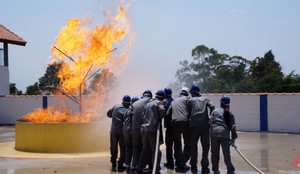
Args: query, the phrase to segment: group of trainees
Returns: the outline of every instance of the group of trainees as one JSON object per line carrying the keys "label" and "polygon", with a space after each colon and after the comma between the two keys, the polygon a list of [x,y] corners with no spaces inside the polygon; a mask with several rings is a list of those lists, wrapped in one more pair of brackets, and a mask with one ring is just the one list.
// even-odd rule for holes
{"label": "group of trainees", "polygon": [[[151,90],[145,90],[141,98],[125,95],[122,100],[122,103],[114,106],[108,110],[107,114],[112,120],[110,134],[110,150],[111,156],[110,160],[113,171],[124,170],[138,174],[143,172],[148,165],[148,171],[155,173],[160,173],[161,167],[161,152],[159,146],[165,142],[166,150],[166,161],[163,165],[167,168],[182,173],[187,173],[190,169],[192,173],[198,173],[198,142],[200,141],[202,152],[201,163],[201,174],[210,174],[209,161],[209,151],[211,148],[211,156],[212,170],[215,174],[219,174],[220,147],[222,147],[223,156],[227,169],[227,174],[235,174],[235,169],[231,161],[230,150],[230,144],[234,142],[237,137],[234,115],[230,111],[230,98],[227,96],[222,96],[220,100],[220,107],[216,108],[208,98],[201,96],[200,87],[196,85],[192,85],[190,89],[186,87],[182,88],[178,96],[173,99],[172,88],[166,88],[163,90],[158,90],[153,98]],[[163,127],[166,133],[163,139]],[[119,159],[117,161],[118,155],[118,149],[120,149]],[[190,166],[186,165],[189,160]]]}

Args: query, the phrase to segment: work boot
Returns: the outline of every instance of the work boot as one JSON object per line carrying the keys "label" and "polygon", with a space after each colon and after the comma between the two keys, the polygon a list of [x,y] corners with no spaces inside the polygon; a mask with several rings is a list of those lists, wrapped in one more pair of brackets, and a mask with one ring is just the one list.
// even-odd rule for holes
{"label": "work boot", "polygon": [[177,172],[181,173],[185,173],[191,168],[185,164],[181,164],[179,165],[175,168],[176,173]]}
{"label": "work boot", "polygon": [[197,174],[198,172],[197,166],[191,166],[191,171],[193,174]]}
{"label": "work boot", "polygon": [[173,170],[174,168],[174,164],[168,163],[169,162],[165,163],[164,162],[164,166],[168,169],[169,169]]}
{"label": "work boot", "polygon": [[123,171],[127,169],[127,167],[122,165],[118,165],[117,169],[119,170],[117,171]]}
{"label": "work boot", "polygon": [[202,174],[210,174],[210,169],[209,168],[205,169],[202,168],[201,173]]}
{"label": "work boot", "polygon": [[220,171],[214,171],[214,174],[220,174]]}

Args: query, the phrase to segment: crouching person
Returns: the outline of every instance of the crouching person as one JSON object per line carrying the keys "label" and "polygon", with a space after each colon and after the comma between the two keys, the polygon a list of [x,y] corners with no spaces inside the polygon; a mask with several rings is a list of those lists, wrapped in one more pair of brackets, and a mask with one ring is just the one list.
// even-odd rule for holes
{"label": "crouching person", "polygon": [[[237,135],[235,127],[235,120],[234,116],[230,111],[230,98],[227,96],[223,96],[220,101],[221,108],[218,108],[213,111],[210,118],[210,119],[211,153],[212,169],[214,173],[214,174],[218,174],[220,173],[219,169],[220,147],[221,145],[222,148],[224,159],[227,169],[227,174],[233,174],[235,173],[235,169],[231,161],[230,150],[230,142],[234,143],[234,141],[237,137]],[[231,140],[230,139],[230,132],[231,134]]]}
{"label": "crouching person", "polygon": [[[144,112],[142,116],[142,124],[141,129],[143,148],[140,156],[139,161],[138,167],[136,172],[137,174],[142,173],[142,172],[148,161],[149,157],[152,157],[152,162],[153,166],[155,166],[155,156],[157,156],[156,169],[155,167],[151,170],[155,170],[156,173],[160,173],[161,152],[159,148],[159,141],[157,141],[157,133],[160,127],[160,123],[162,118],[165,116],[165,109],[162,101],[164,100],[165,96],[165,94],[163,90],[158,90],[156,94],[155,99],[147,104],[145,107]],[[158,146],[158,149],[155,147]],[[157,150],[157,154],[156,155],[156,150]]]}

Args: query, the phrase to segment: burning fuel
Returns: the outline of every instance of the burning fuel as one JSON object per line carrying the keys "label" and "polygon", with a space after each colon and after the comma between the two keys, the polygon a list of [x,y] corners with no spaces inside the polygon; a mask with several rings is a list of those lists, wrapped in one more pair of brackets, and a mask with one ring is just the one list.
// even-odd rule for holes
{"label": "burning fuel", "polygon": [[95,116],[91,114],[85,114],[81,116],[79,115],[71,115],[71,111],[59,111],[55,108],[54,107],[50,107],[46,109],[38,109],[35,111],[26,115],[21,118],[22,121],[35,122],[89,122],[95,119]]}

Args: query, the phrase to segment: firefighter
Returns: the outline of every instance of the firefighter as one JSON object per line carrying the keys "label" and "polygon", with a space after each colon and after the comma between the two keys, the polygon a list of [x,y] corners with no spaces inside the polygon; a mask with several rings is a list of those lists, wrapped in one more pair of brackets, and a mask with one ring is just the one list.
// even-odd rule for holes
{"label": "firefighter", "polygon": [[[166,155],[166,163],[164,163],[164,166],[169,169],[174,169],[174,165],[173,150],[174,141],[173,134],[173,129],[171,125],[171,121],[172,117],[170,113],[169,115],[165,115],[164,119],[165,137]],[[165,110],[167,111],[173,100],[172,95],[172,89],[170,88],[165,88],[164,91],[166,95],[166,98],[163,103],[164,103]]]}
{"label": "firefighter", "polygon": [[[223,96],[220,101],[220,105],[221,107],[214,110],[211,115],[210,120],[210,125],[211,147],[211,153],[212,169],[215,174],[219,174],[220,173],[219,169],[220,149],[220,145],[222,148],[225,163],[227,168],[227,174],[233,174],[235,173],[235,169],[231,161],[230,150],[230,143],[234,143],[235,139],[238,137],[236,132],[235,119],[234,115],[230,112],[230,98],[227,96]],[[230,132],[231,134],[231,141],[230,138]]]}
{"label": "firefighter", "polygon": [[[148,162],[148,160],[151,156],[152,160],[152,164],[154,165],[154,160],[156,155],[157,155],[157,159],[156,168],[157,169],[153,168],[157,174],[160,172],[161,152],[159,148],[159,138],[157,143],[157,133],[159,133],[160,129],[160,123],[162,119],[165,115],[165,109],[162,101],[164,100],[165,96],[165,94],[163,90],[158,90],[156,93],[155,99],[147,104],[146,104],[143,115],[142,119],[141,132],[142,136],[143,148],[140,157],[138,167],[136,171],[137,174],[142,173],[143,170]],[[156,145],[158,145],[158,149],[156,149]]]}
{"label": "firefighter", "polygon": [[192,85],[190,89],[190,91],[192,98],[189,99],[188,104],[188,112],[190,123],[190,127],[191,149],[191,157],[190,161],[191,169],[192,173],[197,173],[198,169],[197,168],[198,150],[198,146],[199,137],[201,142],[202,150],[202,158],[201,163],[202,171],[201,169],[202,174],[207,174],[210,172],[209,168],[209,164],[208,155],[210,146],[209,137],[209,116],[208,109],[210,109],[210,113],[214,108],[214,105],[212,104],[208,98],[202,97],[201,96],[200,91],[200,87],[196,85]]}
{"label": "firefighter", "polygon": [[[176,172],[184,172],[184,173],[189,170],[189,166],[186,165],[186,162],[189,160],[190,156],[190,134],[188,117],[187,102],[189,99],[189,95],[188,93],[189,89],[185,87],[183,87],[180,92],[180,95],[172,101],[170,107],[168,108],[167,115],[171,114],[172,120],[171,119],[171,124],[173,129],[174,147],[174,155],[176,162],[175,160],[176,169],[175,167]],[[182,138],[183,136],[184,145],[183,152],[182,149]]]}
{"label": "firefighter", "polygon": [[[129,108],[130,104],[131,98],[129,95],[125,95],[122,100],[122,104],[116,105],[109,109],[107,113],[107,116],[112,119],[110,134],[110,147],[111,159],[110,159],[112,166],[112,170],[116,171],[116,169],[120,170],[124,170],[127,168],[123,165],[125,161],[125,147],[123,133],[123,116],[126,110]],[[118,147],[119,144],[120,152],[120,156],[118,162],[118,167],[117,165]]]}
{"label": "firefighter", "polygon": [[[132,131],[131,127],[132,123],[132,117],[133,113],[132,111],[132,107],[129,107],[125,112],[123,116],[123,132],[125,147],[125,164],[127,169],[125,170],[129,171],[131,170],[132,154]],[[131,100],[131,105],[136,101],[140,99],[137,97],[132,97]]]}
{"label": "firefighter", "polygon": [[132,171],[136,170],[137,165],[138,165],[140,154],[142,150],[142,145],[141,126],[141,122],[142,114],[144,110],[145,105],[150,101],[152,100],[152,92],[149,90],[145,90],[143,93],[142,98],[132,104],[132,109],[133,113],[132,118],[132,138],[133,152],[132,167]]}

